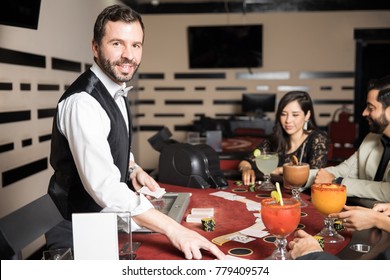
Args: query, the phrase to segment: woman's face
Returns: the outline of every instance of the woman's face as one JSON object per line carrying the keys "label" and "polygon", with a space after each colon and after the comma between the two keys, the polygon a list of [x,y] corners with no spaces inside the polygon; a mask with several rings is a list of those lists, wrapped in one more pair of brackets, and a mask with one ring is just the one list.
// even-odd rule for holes
{"label": "woman's face", "polygon": [[290,136],[298,132],[302,132],[306,120],[308,120],[310,116],[310,112],[305,116],[304,112],[297,101],[293,101],[289,103],[288,103],[282,111],[281,115],[280,116],[280,122],[285,132]]}

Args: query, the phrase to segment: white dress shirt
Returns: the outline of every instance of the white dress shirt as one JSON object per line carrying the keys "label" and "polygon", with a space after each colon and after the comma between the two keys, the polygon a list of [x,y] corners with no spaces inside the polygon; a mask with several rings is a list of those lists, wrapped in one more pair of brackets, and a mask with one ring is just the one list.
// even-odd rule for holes
{"label": "white dress shirt", "polygon": [[[85,92],[79,92],[72,95],[58,104],[58,128],[68,141],[81,180],[87,192],[104,211],[131,212],[132,217],[142,213],[153,207],[147,198],[142,195],[138,195],[128,188],[127,184],[120,181],[121,176],[120,171],[114,163],[111,153],[109,143],[107,139],[110,131],[110,120],[108,116],[97,100],[89,94]],[[125,87],[125,83],[121,86],[112,81],[99,67],[95,62],[91,69],[113,97],[118,90]],[[118,104],[128,127],[128,121],[126,107],[123,98],[118,98],[114,101]],[[132,231],[139,228],[132,220]],[[132,153],[129,160],[134,161]]]}

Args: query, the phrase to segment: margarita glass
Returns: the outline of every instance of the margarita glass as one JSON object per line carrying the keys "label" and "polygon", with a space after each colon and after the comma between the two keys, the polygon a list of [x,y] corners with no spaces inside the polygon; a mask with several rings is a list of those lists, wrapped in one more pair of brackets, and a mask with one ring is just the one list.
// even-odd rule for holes
{"label": "margarita glass", "polygon": [[324,217],[324,228],[316,235],[322,236],[325,243],[336,243],[344,241],[344,237],[337,232],[334,227],[334,219],[327,216],[332,213],[336,213],[340,212],[343,208],[346,202],[347,197],[346,194],[346,186],[338,184],[329,183],[327,184],[313,184],[311,187],[311,198],[312,202],[315,207]]}
{"label": "margarita glass", "polygon": [[283,183],[285,188],[291,189],[292,195],[297,200],[301,203],[301,207],[306,207],[308,204],[301,199],[300,192],[300,187],[306,183],[308,179],[310,167],[308,163],[302,163],[295,164],[291,162],[283,164]]}
{"label": "margarita glass", "polygon": [[270,191],[275,190],[275,186],[270,180],[271,176],[270,175],[273,170],[277,168],[279,158],[277,153],[271,152],[262,152],[261,154],[256,156],[255,159],[256,165],[258,169],[262,172],[264,176],[264,180],[262,182],[257,188],[259,190]]}
{"label": "margarita glass", "polygon": [[273,198],[266,198],[261,201],[261,214],[262,220],[265,226],[270,233],[276,237],[275,246],[277,247],[268,259],[277,260],[285,260],[290,259],[286,248],[287,242],[287,237],[296,230],[300,220],[300,216],[301,212],[300,203],[294,198],[283,198],[283,206]]}

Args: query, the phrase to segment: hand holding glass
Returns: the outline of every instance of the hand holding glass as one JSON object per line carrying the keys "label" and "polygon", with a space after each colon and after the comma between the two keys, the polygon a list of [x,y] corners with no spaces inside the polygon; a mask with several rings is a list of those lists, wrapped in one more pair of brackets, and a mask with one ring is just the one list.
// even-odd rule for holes
{"label": "hand holding glass", "polygon": [[344,241],[344,237],[337,232],[334,227],[334,219],[327,216],[332,213],[336,213],[340,212],[343,208],[346,202],[347,197],[346,194],[346,186],[343,185],[330,183],[331,184],[313,184],[311,188],[311,199],[313,204],[318,211],[325,216],[324,219],[324,227],[318,235],[323,237],[325,243],[336,243]]}

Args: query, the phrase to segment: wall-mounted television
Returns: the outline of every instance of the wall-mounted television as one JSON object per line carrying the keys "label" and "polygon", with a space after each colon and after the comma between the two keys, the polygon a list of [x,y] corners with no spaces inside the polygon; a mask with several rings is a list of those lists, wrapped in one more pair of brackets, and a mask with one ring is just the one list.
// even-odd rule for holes
{"label": "wall-mounted television", "polygon": [[263,53],[262,44],[263,38],[262,33],[263,29],[262,25],[220,25],[216,26],[190,26],[187,30],[189,65],[189,69],[197,69],[202,68],[206,69],[213,68],[255,68],[262,67],[263,63]]}
{"label": "wall-mounted television", "polygon": [[5,25],[27,28],[34,29],[38,29],[38,25],[39,17],[40,12],[41,0],[1,0],[0,7],[0,24]]}
{"label": "wall-mounted television", "polygon": [[253,115],[257,117],[263,117],[266,112],[275,112],[276,100],[276,94],[268,93],[244,93],[242,96],[242,112],[246,114],[247,115]]}

